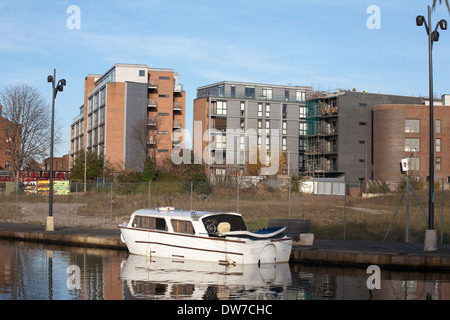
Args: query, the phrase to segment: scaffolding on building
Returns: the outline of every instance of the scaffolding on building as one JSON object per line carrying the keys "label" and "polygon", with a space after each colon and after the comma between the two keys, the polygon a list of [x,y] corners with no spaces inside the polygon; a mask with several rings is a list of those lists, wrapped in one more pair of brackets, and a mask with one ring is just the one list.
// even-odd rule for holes
{"label": "scaffolding on building", "polygon": [[338,132],[337,123],[338,108],[337,101],[337,94],[327,95],[318,97],[314,97],[306,102],[307,136],[307,148],[306,152],[307,158],[307,174],[314,177],[320,177],[335,176],[339,174],[337,170],[337,151],[338,153],[337,136]]}

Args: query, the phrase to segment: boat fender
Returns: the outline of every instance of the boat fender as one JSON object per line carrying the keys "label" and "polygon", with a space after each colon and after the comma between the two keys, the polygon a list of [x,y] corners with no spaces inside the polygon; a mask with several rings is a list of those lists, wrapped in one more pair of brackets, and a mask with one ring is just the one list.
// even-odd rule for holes
{"label": "boat fender", "polygon": [[123,234],[122,235],[121,233],[120,238],[123,243],[126,243],[124,239]]}

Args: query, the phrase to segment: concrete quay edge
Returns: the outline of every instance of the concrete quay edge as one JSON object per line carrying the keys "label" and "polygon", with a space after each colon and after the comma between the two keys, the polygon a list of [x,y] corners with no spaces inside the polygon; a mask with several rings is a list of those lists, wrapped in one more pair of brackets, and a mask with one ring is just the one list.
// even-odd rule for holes
{"label": "concrete quay edge", "polygon": [[82,228],[56,227],[54,231],[45,231],[45,226],[39,225],[32,225],[5,223],[0,223],[0,239],[7,239],[21,241],[48,243],[63,245],[73,245],[99,248],[112,249],[127,250],[126,244],[123,243],[120,238],[120,230],[98,230]]}

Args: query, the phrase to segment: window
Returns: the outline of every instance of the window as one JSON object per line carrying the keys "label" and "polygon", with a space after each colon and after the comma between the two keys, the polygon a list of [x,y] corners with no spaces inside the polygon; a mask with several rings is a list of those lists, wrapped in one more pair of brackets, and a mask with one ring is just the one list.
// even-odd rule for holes
{"label": "window", "polygon": [[88,104],[89,106],[88,111],[89,113],[92,112],[93,106],[93,98],[91,98],[93,97],[89,98]]}
{"label": "window", "polygon": [[416,157],[414,156],[412,157],[408,157],[406,158],[408,162],[409,168],[409,170],[415,171],[419,171],[420,169],[420,157]]}
{"label": "window", "polygon": [[161,153],[167,153],[168,151],[168,149],[158,149],[158,152]]}
{"label": "window", "polygon": [[158,97],[163,98],[169,98],[169,95],[167,94],[159,94]]}
{"label": "window", "polygon": [[265,115],[266,117],[270,117],[270,104],[266,104],[265,109]]}
{"label": "window", "polygon": [[168,134],[168,131],[158,131],[158,134]]}
{"label": "window", "polygon": [[285,101],[289,101],[289,95],[290,97],[289,91],[290,90],[285,90]]}
{"label": "window", "polygon": [[435,125],[435,129],[436,133],[441,133],[441,120],[437,119],[439,120],[434,121],[436,122]]}
{"label": "window", "polygon": [[405,119],[405,132],[408,133],[419,133],[420,131],[420,120],[416,119]]}
{"label": "window", "polygon": [[258,103],[258,117],[262,117],[262,110],[263,108],[262,103]]}
{"label": "window", "polygon": [[220,86],[218,89],[218,96],[220,97],[224,97],[224,86]]}
{"label": "window", "polygon": [[100,110],[100,121],[99,123],[100,125],[105,123],[105,107],[102,107]]}
{"label": "window", "polygon": [[101,88],[100,95],[100,106],[104,106],[105,104],[106,95],[106,91],[104,87],[102,90]]}
{"label": "window", "polygon": [[442,169],[442,161],[440,157],[437,157],[436,160],[436,171],[441,171]]}
{"label": "window", "polygon": [[139,70],[139,76],[141,77],[145,76],[145,70]]}
{"label": "window", "polygon": [[441,152],[441,139],[439,138],[437,139],[436,140],[436,152]]}
{"label": "window", "polygon": [[282,117],[285,118],[287,117],[287,104],[283,104],[282,109]]}
{"label": "window", "polygon": [[135,216],[132,226],[136,228],[150,229],[153,230],[159,230],[168,231],[167,226],[164,218],[149,217],[141,216]]}
{"label": "window", "polygon": [[159,80],[170,80],[170,77],[168,76],[159,76]]}
{"label": "window", "polygon": [[287,121],[283,121],[282,124],[282,134],[285,135],[287,134]]}
{"label": "window", "polygon": [[304,106],[299,106],[299,118],[301,119],[305,119],[306,117],[306,107]]}
{"label": "window", "polygon": [[194,229],[191,221],[180,220],[172,219],[171,222],[172,227],[174,231],[174,232],[190,234],[195,234]]}
{"label": "window", "polygon": [[254,99],[255,97],[255,88],[251,87],[246,87],[245,90],[245,97],[250,99]]}
{"label": "window", "polygon": [[359,107],[365,108],[366,106],[367,108],[367,103],[359,103]]}
{"label": "window", "polygon": [[363,126],[367,125],[367,122],[359,122],[360,127],[361,126]]}
{"label": "window", "polygon": [[158,116],[169,116],[169,113],[158,113]]}
{"label": "window", "polygon": [[296,91],[296,101],[299,102],[304,102],[306,100],[305,95],[306,97],[305,91]]}
{"label": "window", "polygon": [[266,134],[269,134],[270,132],[270,120],[266,120],[265,123]]}
{"label": "window", "polygon": [[226,115],[227,113],[227,102],[225,101],[217,101],[216,104],[216,108],[215,113],[219,115]]}
{"label": "window", "polygon": [[232,85],[231,88],[231,98],[235,98],[236,94],[236,89],[235,85]]}
{"label": "window", "polygon": [[241,101],[240,104],[240,115],[243,116],[245,115],[245,102]]}
{"label": "window", "polygon": [[282,151],[286,151],[287,149],[287,139],[288,138],[284,137],[282,139]]}
{"label": "window", "polygon": [[97,110],[99,105],[99,93],[97,92],[94,97],[94,110]]}
{"label": "window", "polygon": [[270,100],[272,99],[272,89],[270,88],[263,88],[263,98]]}
{"label": "window", "polygon": [[405,152],[409,152],[420,151],[420,139],[416,138],[411,138],[409,139],[405,139]]}
{"label": "window", "polygon": [[300,122],[299,125],[299,135],[306,135],[307,125],[305,122]]}

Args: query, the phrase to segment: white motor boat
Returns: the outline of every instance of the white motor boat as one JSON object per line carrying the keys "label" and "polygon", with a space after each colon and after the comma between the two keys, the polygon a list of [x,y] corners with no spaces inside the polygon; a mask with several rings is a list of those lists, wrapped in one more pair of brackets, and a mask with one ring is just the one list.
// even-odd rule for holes
{"label": "white motor boat", "polygon": [[122,240],[127,246],[131,254],[177,259],[216,262],[222,264],[254,264],[288,262],[290,257],[293,239],[283,234],[285,227],[276,227],[260,229],[254,232],[248,231],[241,214],[229,212],[211,212],[185,211],[171,207],[160,207],[153,209],[142,209],[132,213],[129,222],[119,225]]}

